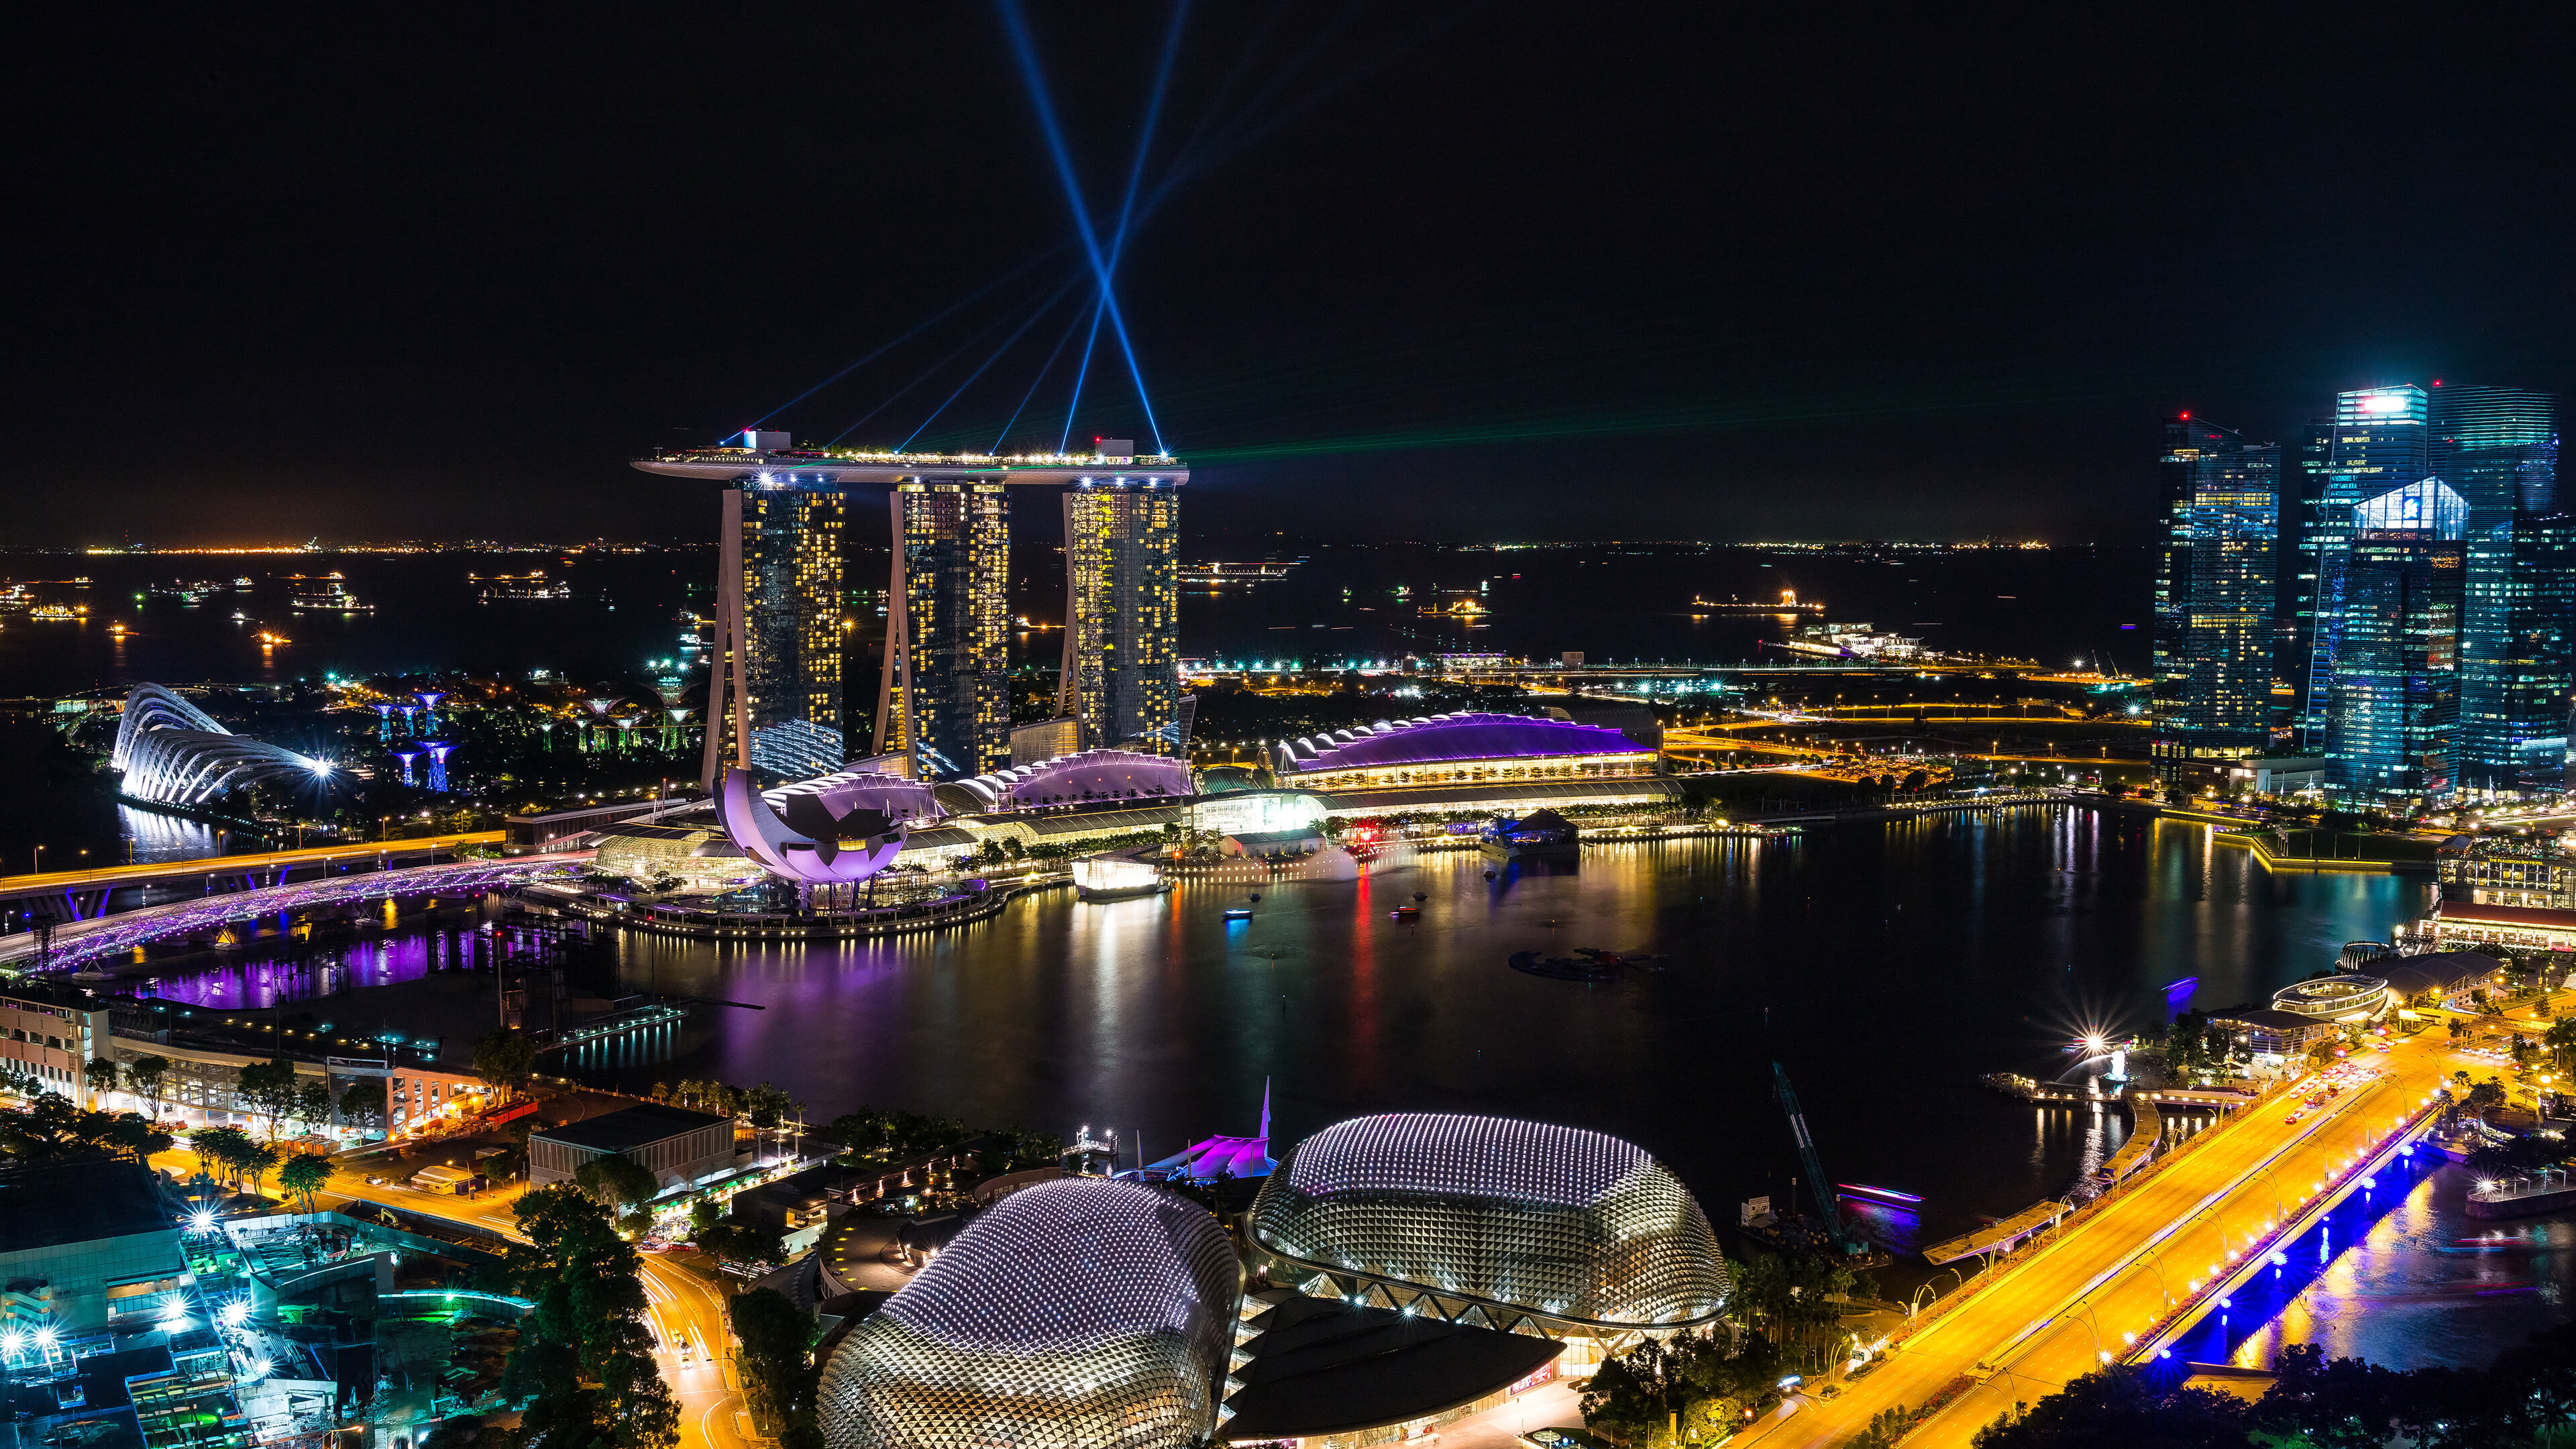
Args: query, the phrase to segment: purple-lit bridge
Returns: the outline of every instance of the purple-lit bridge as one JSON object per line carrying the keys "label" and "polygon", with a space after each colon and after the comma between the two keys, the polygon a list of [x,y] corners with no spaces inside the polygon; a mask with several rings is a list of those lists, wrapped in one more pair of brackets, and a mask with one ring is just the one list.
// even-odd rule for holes
{"label": "purple-lit bridge", "polygon": [[[161,938],[219,928],[228,923],[310,908],[392,898],[476,894],[499,886],[568,875],[592,858],[590,851],[456,862],[337,875],[316,880],[198,897],[56,926],[53,935],[50,969],[74,969]],[[0,939],[0,967],[25,969],[37,950],[33,933],[21,932]]]}

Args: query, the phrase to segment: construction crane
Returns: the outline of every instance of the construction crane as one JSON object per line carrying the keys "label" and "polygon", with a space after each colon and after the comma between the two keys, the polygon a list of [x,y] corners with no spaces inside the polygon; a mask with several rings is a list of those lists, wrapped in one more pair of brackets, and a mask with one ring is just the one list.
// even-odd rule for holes
{"label": "construction crane", "polygon": [[1839,1251],[1849,1256],[1860,1256],[1869,1252],[1868,1245],[1849,1231],[1842,1216],[1832,1180],[1826,1176],[1811,1134],[1784,1066],[1774,1061],[1777,1094],[1792,1130],[1803,1165],[1817,1197],[1823,1226]]}

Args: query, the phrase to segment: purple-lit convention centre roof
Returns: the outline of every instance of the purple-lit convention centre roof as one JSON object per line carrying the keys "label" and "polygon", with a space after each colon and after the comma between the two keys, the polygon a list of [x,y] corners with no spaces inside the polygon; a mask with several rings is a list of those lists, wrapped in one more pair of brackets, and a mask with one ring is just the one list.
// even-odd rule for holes
{"label": "purple-lit convention centre roof", "polygon": [[1274,763],[1281,772],[1292,773],[1437,764],[1469,760],[1640,754],[1646,748],[1616,729],[1559,720],[1480,712],[1460,712],[1400,721],[1384,721],[1273,745]]}
{"label": "purple-lit convention centre roof", "polygon": [[986,1211],[876,1313],[859,1323],[832,1353],[820,1379],[821,1426],[831,1449],[982,1449],[995,1445],[1097,1449],[1161,1449],[1193,1442],[1216,1426],[1241,1272],[1227,1234],[1202,1207],[1148,1186],[1096,1178],[1073,1178],[1021,1190]]}
{"label": "purple-lit convention centre roof", "polygon": [[1601,1333],[1702,1324],[1719,1315],[1729,1290],[1722,1259],[1701,1208],[1677,1178],[1643,1150],[1612,1136],[1579,1129],[1480,1116],[1393,1114],[1345,1120],[1305,1140],[1266,1182],[1248,1218],[1253,1243],[1280,1262],[1274,1282],[1318,1273],[1340,1294],[1392,1283],[1425,1292],[1443,1317],[1477,1326],[1508,1328],[1522,1315]]}
{"label": "purple-lit convention centre roof", "polygon": [[968,812],[996,811],[1105,800],[1183,798],[1192,793],[1190,772],[1186,761],[1118,749],[1096,749],[944,784]]}

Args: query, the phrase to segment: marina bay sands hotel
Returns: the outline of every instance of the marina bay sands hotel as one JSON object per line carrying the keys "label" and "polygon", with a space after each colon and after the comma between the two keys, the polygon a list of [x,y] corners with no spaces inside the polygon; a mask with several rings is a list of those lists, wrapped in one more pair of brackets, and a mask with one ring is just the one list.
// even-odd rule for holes
{"label": "marina bay sands hotel", "polygon": [[[872,752],[875,768],[931,780],[973,777],[1013,764],[1008,648],[1009,501],[1012,491],[1043,485],[1060,493],[1069,584],[1057,716],[1045,753],[1116,747],[1177,756],[1186,744],[1178,675],[1177,516],[1188,468],[1174,457],[1136,455],[1130,442],[1100,439],[1092,455],[980,456],[796,450],[785,432],[747,431],[735,445],[634,459],[641,471],[723,484],[719,587],[713,627],[704,773],[711,791],[721,763],[758,767],[793,780],[829,772]],[[892,553],[884,665],[866,750],[843,678],[853,615],[844,585],[843,548],[851,494],[889,488]]]}

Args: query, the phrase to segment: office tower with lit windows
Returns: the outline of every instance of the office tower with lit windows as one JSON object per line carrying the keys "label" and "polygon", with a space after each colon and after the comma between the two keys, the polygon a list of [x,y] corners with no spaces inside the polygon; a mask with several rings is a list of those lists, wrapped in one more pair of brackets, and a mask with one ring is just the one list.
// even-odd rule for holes
{"label": "office tower with lit windows", "polygon": [[890,589],[889,657],[879,714],[894,730],[879,729],[880,741],[898,741],[919,779],[964,778],[988,773],[1009,764],[1008,615],[1008,505],[1001,484],[907,481],[892,493],[896,577]]}
{"label": "office tower with lit windows", "polygon": [[2277,587],[2275,549],[2280,513],[2278,445],[2246,442],[2236,432],[2185,416],[2168,419],[2161,463],[2166,534],[2158,578],[2155,647],[2159,725],[2152,751],[2161,778],[2172,785],[2185,761],[2233,758],[2259,753],[2269,744]]}
{"label": "office tower with lit windows", "polygon": [[2316,474],[2313,519],[2302,546],[2314,560],[2316,575],[2307,664],[2308,682],[2300,735],[2312,747],[2333,738],[2334,683],[2347,611],[2344,576],[2354,529],[2354,511],[2364,499],[2377,498],[2426,479],[2431,461],[2427,390],[2411,383],[2340,393]]}
{"label": "office tower with lit windows", "polygon": [[2567,783],[2567,752],[2571,706],[2576,704],[2576,515],[2523,512],[2468,539],[2461,716],[2460,774],[2462,786],[2518,790],[2563,788]]}
{"label": "office tower with lit windows", "polygon": [[753,763],[790,778],[839,767],[845,737],[844,690],[843,530],[847,507],[842,493],[757,485],[740,490],[740,572],[745,614],[743,648]]}
{"label": "office tower with lit windows", "polygon": [[2277,653],[2274,668],[2276,686],[2286,689],[2287,712],[2278,718],[2300,736],[2298,744],[2311,747],[2317,742],[2305,737],[2318,571],[2316,563],[2325,466],[2334,432],[2331,417],[2311,419],[2283,449],[2281,464],[2280,521],[2275,552]]}
{"label": "office tower with lit windows", "polygon": [[[2469,509],[2459,494],[2439,479],[2427,478],[2363,498],[2343,513],[2344,535],[2330,595],[2336,600],[2335,647],[2327,685],[2327,749],[2333,786],[2340,795],[2368,799],[2434,797],[2454,788],[2459,716],[2459,653]],[[2320,615],[2320,638],[2329,621]]]}
{"label": "office tower with lit windows", "polygon": [[1183,753],[1179,677],[1177,557],[1178,480],[1167,477],[1112,477],[1082,479],[1064,497],[1068,601],[1059,708],[1077,719],[1083,748],[1120,747],[1162,754]]}
{"label": "office tower with lit windows", "polygon": [[2467,788],[2510,788],[2525,767],[2523,741],[2564,736],[2564,703],[2542,709],[2531,664],[2531,636],[2551,589],[2524,575],[2527,566],[2547,568],[2548,530],[2524,531],[2519,520],[2550,515],[2555,509],[2557,442],[2552,396],[2520,388],[2436,384],[2430,391],[2431,470],[2463,497],[2468,509],[2468,555],[2462,636],[2459,780]]}

